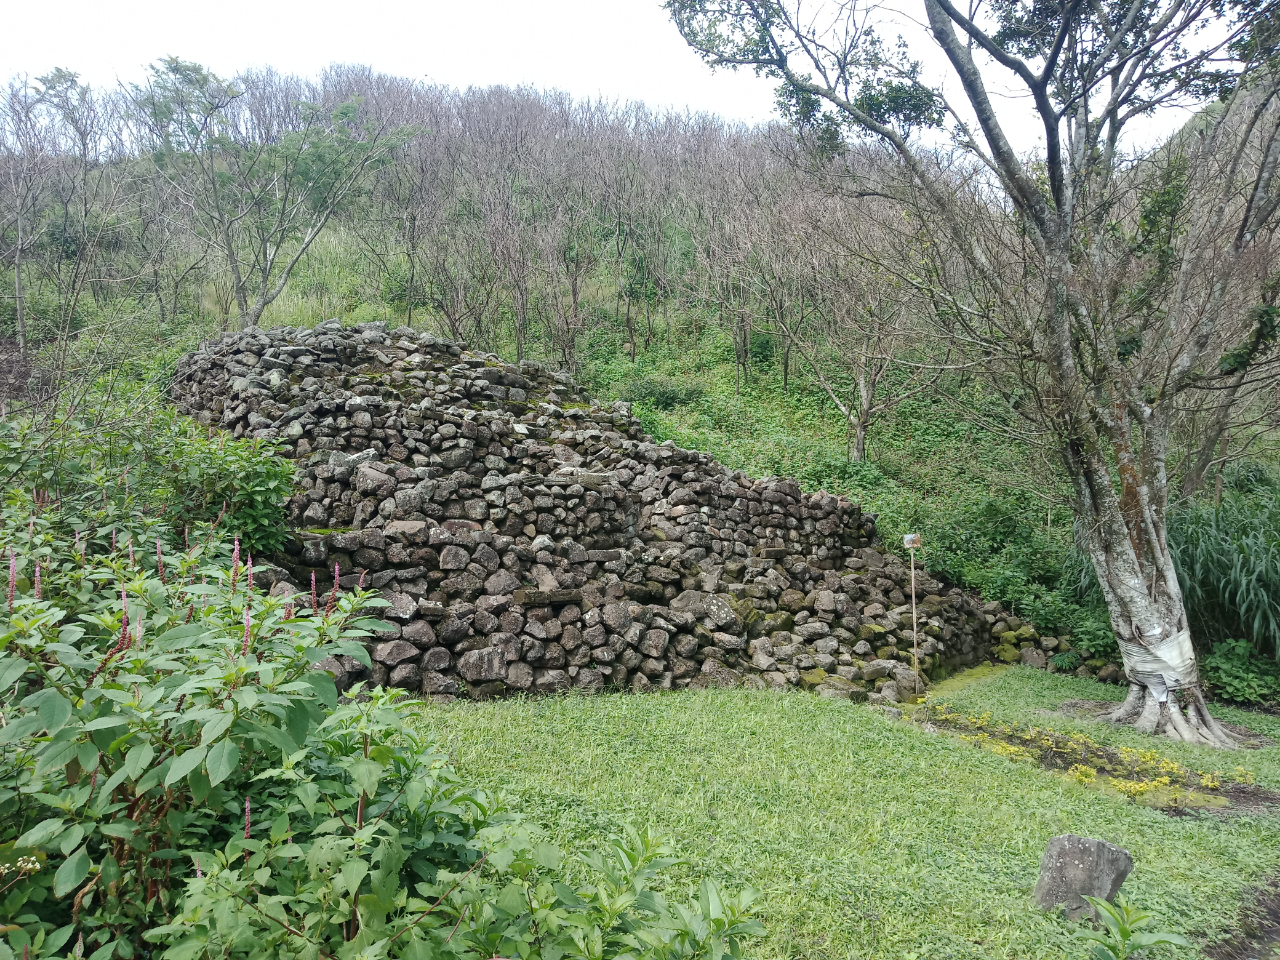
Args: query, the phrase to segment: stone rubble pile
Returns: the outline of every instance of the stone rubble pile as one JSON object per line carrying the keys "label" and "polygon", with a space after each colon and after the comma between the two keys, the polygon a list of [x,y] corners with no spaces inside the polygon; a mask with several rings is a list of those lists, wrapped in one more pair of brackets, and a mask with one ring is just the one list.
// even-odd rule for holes
{"label": "stone rubble pile", "polygon": [[994,642],[1023,658],[1057,648],[999,609],[917,573],[919,671],[913,670],[910,573],[903,560],[876,547],[875,518],[843,497],[801,491],[793,479],[752,479],[701,453],[651,441],[625,402],[601,407],[567,376],[528,362],[517,366],[411,329],[330,321],[312,329],[249,330],[223,335],[182,360],[171,395],[183,413],[236,435],[272,441],[298,464],[300,488],[289,504],[296,535],[281,558],[276,592],[308,588],[313,575],[321,589],[351,589],[362,582],[389,602],[380,615],[391,625],[371,646],[372,670],[350,656],[324,662],[343,689],[362,679],[436,697],[492,697],[506,692],[700,687],[712,685],[799,686],[827,696],[892,703],[922,696],[928,682],[987,656]]}

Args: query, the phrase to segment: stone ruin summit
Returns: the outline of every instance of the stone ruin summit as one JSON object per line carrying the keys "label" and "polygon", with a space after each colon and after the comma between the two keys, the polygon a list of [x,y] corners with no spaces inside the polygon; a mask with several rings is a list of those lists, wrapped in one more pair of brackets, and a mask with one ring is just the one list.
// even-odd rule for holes
{"label": "stone ruin summit", "polygon": [[748,477],[701,453],[652,441],[624,401],[602,406],[565,375],[529,361],[517,365],[411,329],[329,321],[311,329],[247,329],[208,343],[179,363],[171,395],[184,414],[237,436],[274,441],[297,465],[299,488],[288,505],[296,534],[269,575],[277,593],[332,587],[335,566],[344,591],[362,582],[388,601],[380,616],[392,626],[370,644],[372,670],[348,655],[322,661],[342,690],[363,679],[435,698],[498,696],[509,692],[642,690],[727,685],[812,689],[821,695],[882,703],[915,700],[930,681],[987,656],[994,642],[1038,667],[1056,643],[999,610],[917,572],[920,672],[913,671],[909,571],[901,559],[877,546],[875,518],[844,497],[802,491],[793,479]]}

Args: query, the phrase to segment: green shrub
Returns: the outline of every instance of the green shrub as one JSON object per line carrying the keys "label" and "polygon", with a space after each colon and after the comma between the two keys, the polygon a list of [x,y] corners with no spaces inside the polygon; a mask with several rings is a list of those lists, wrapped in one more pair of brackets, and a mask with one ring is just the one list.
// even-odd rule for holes
{"label": "green shrub", "polygon": [[1252,706],[1280,704],[1280,666],[1257,655],[1248,641],[1236,639],[1215,643],[1210,653],[1201,657],[1200,663],[1203,682],[1208,690],[1215,698]]}
{"label": "green shrub", "polygon": [[0,422],[0,478],[11,497],[25,498],[33,510],[36,493],[57,495],[61,521],[81,529],[82,535],[126,539],[137,525],[152,526],[163,520],[179,543],[186,527],[216,521],[223,534],[240,537],[248,553],[263,555],[280,548],[288,534],[286,502],[293,489],[293,462],[274,455],[274,446],[258,440],[238,440],[222,435],[210,439],[189,421],[167,408],[152,413],[145,421],[102,427],[91,421],[70,418],[39,425],[17,418]]}
{"label": "green shrub", "polygon": [[332,615],[298,615],[286,601],[249,588],[248,570],[215,563],[216,543],[173,554],[123,543],[104,555],[64,539],[48,515],[21,524],[10,510],[0,531],[13,550],[13,604],[6,598],[0,626],[0,688],[6,692],[6,724],[0,732],[0,842],[42,864],[11,883],[0,908],[0,926],[13,925],[8,940],[15,952],[41,938],[45,956],[75,930],[84,936],[86,955],[130,957],[139,933],[178,909],[175,889],[187,871],[187,854],[232,831],[254,777],[275,756],[295,752],[337,697],[331,678],[312,669],[315,661],[338,651],[369,661],[360,639],[381,622],[360,618],[359,609],[376,601],[359,592],[340,596]]}
{"label": "green shrub", "polygon": [[[742,940],[761,928],[746,917],[751,891],[729,897],[707,883],[696,902],[670,904],[647,886],[671,852],[646,834],[635,833],[570,867],[488,796],[461,783],[436,750],[404,727],[399,691],[358,690],[340,706],[331,676],[313,667],[326,656],[344,653],[370,665],[363,640],[387,625],[360,612],[387,602],[359,590],[338,596],[320,613],[251,587],[250,571],[231,558],[211,525],[194,525],[191,545],[178,552],[168,543],[172,518],[152,516],[108,475],[109,528],[81,496],[69,496],[37,510],[30,490],[12,487],[0,512],[0,538],[13,582],[0,607],[0,687],[4,702],[0,741],[0,960],[65,956],[130,960],[156,941],[171,960],[199,957],[363,956],[408,957],[656,957],[741,956]],[[568,885],[585,869],[595,872],[592,885]]]}
{"label": "green shrub", "polygon": [[621,391],[621,397],[630,402],[646,404],[661,410],[668,410],[693,402],[701,397],[705,391],[700,384],[692,383],[682,383],[666,377],[652,376],[632,381],[626,384]]}
{"label": "green shrub", "polygon": [[292,462],[276,455],[273,444],[257,440],[237,441],[221,436],[214,440],[180,430],[169,437],[164,445],[166,470],[175,526],[198,522],[213,522],[221,516],[221,528],[238,536],[251,553],[263,555],[280,549],[288,535],[286,503],[294,485],[294,468]]}
{"label": "green shrub", "polygon": [[672,906],[648,884],[662,869],[676,862],[669,847],[634,829],[580,859],[595,881],[587,886],[569,887],[558,848],[536,841],[517,816],[502,813],[487,795],[461,785],[442,757],[404,725],[395,692],[374,691],[363,701],[349,700],[332,713],[300,750],[258,776],[264,788],[260,836],[232,837],[219,849],[193,854],[203,875],[188,878],[181,911],[172,923],[151,930],[147,939],[168,945],[165,960],[315,956],[522,958],[741,956],[742,940],[763,930],[745,915],[753,893],[726,898],[714,885],[704,884],[698,901]]}
{"label": "green shrub", "polygon": [[1082,621],[1074,627],[1071,639],[1072,646],[1084,652],[1089,659],[1101,659],[1119,662],[1121,658],[1119,646],[1104,612],[1100,612],[1100,616],[1096,619]]}
{"label": "green shrub", "polygon": [[1079,668],[1084,659],[1083,655],[1077,651],[1073,650],[1056,653],[1050,659],[1056,669],[1062,672],[1072,672]]}
{"label": "green shrub", "polygon": [[1095,960],[1127,960],[1153,946],[1168,945],[1191,947],[1191,943],[1182,936],[1170,932],[1148,930],[1155,919],[1153,914],[1135,907],[1121,895],[1113,904],[1104,899],[1085,896],[1085,900],[1092,906],[1103,927],[1102,931],[1085,930],[1077,932],[1076,936],[1091,942],[1091,953]]}

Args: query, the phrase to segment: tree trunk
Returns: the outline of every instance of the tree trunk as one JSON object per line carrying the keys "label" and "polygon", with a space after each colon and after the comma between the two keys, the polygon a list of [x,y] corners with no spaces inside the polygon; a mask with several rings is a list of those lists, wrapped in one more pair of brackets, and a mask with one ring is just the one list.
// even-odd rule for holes
{"label": "tree trunk", "polygon": [[21,230],[22,222],[20,210],[16,222],[16,239],[14,267],[15,273],[15,313],[16,329],[20,357],[25,358],[27,351],[27,336],[24,293],[22,283],[22,264],[21,257],[23,240]]}
{"label": "tree trunk", "polygon": [[861,418],[856,422],[852,455],[853,462],[864,462],[866,455],[866,444],[868,429],[869,425],[866,418]]}
{"label": "tree trunk", "polygon": [[1083,520],[1084,538],[1106,603],[1130,687],[1126,701],[1106,718],[1115,722],[1133,722],[1140,732],[1163,734],[1178,741],[1234,749],[1236,740],[1210,716],[1200,688],[1198,669],[1181,592],[1168,550],[1163,507],[1154,510],[1149,502],[1151,482],[1143,483],[1126,468],[1127,452],[1122,442],[1120,455],[1121,492],[1117,497],[1105,458],[1068,458],[1068,467],[1077,483],[1078,514]]}

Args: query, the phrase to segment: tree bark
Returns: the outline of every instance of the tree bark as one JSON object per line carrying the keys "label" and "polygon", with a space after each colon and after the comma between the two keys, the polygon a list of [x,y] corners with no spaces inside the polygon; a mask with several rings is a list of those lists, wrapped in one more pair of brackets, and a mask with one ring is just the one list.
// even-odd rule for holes
{"label": "tree bark", "polygon": [[16,223],[16,243],[14,256],[15,286],[15,318],[20,358],[25,358],[27,351],[27,336],[24,293],[22,282],[22,247],[23,241],[21,228],[22,224],[20,208]]}

